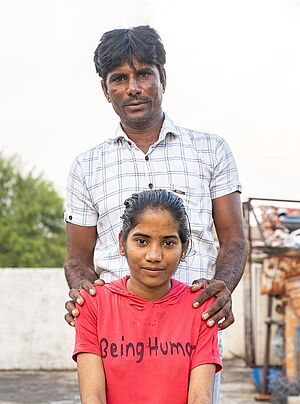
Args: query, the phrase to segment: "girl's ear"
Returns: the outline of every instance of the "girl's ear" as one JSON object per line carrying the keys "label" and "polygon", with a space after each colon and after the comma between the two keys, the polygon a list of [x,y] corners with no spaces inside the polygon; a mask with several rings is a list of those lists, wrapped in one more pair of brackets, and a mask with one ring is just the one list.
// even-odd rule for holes
{"label": "girl's ear", "polygon": [[122,236],[121,232],[120,232],[118,237],[119,239],[119,245],[120,255],[125,256],[125,242]]}
{"label": "girl's ear", "polygon": [[186,243],[183,244],[182,252],[181,257],[181,259],[179,260],[183,261],[185,260],[189,244],[189,240],[187,240]]}

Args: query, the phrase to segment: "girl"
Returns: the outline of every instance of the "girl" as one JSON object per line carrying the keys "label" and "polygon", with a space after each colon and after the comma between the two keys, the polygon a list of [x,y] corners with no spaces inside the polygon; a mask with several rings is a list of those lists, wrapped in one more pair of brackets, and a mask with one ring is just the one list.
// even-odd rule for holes
{"label": "girl", "polygon": [[82,291],[86,304],[80,308],[80,315],[76,320],[76,341],[73,357],[77,362],[81,399],[84,404],[97,403],[120,404],[124,403],[163,404],[211,404],[214,374],[222,368],[218,349],[217,326],[209,328],[201,318],[203,311],[211,304],[212,300],[206,301],[204,305],[195,311],[192,306],[194,297],[188,286],[171,278],[176,271],[178,264],[187,254],[190,235],[189,224],[182,200],[173,193],[163,190],[151,190],[135,194],[125,201],[125,211],[122,217],[122,229],[119,236],[120,253],[126,257],[131,275],[98,288],[95,298]]}

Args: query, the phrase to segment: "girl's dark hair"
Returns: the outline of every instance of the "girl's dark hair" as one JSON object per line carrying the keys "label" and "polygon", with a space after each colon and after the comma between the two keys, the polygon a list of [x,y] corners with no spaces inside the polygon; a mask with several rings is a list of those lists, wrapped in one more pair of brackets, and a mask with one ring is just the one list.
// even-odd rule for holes
{"label": "girl's dark hair", "polygon": [[139,26],[128,29],[117,29],[104,33],[94,54],[94,59],[96,70],[100,77],[105,81],[109,72],[116,67],[127,61],[132,67],[134,66],[133,62],[135,58],[138,62],[156,66],[159,72],[161,82],[164,82],[164,76],[163,67],[166,61],[166,53],[162,42],[157,32],[152,28],[148,26]]}
{"label": "girl's dark hair", "polygon": [[190,238],[190,225],[184,206],[182,199],[171,192],[164,190],[149,190],[134,194],[129,198],[124,201],[125,210],[121,218],[123,223],[122,224],[121,234],[124,240],[126,240],[129,233],[138,223],[142,214],[148,209],[160,209],[168,211],[176,221],[178,224],[179,231],[178,231],[180,239],[183,244],[187,242]]}

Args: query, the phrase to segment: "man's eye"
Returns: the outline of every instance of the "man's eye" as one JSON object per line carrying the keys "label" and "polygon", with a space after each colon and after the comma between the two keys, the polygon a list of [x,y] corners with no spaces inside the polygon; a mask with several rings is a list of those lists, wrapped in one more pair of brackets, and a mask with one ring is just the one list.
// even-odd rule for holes
{"label": "man's eye", "polygon": [[141,72],[140,75],[142,78],[146,78],[151,75],[150,74],[149,72]]}
{"label": "man's eye", "polygon": [[136,240],[138,244],[145,245],[146,244],[146,240],[144,239],[138,239]]}
{"label": "man's eye", "polygon": [[118,82],[120,82],[124,80],[124,76],[118,76],[114,78],[113,77],[113,81]]}

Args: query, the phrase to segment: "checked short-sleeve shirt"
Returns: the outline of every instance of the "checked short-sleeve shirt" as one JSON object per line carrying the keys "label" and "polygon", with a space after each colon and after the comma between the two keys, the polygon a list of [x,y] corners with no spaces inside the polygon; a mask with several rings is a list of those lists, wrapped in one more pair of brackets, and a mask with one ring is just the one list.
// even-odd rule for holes
{"label": "checked short-sleeve shirt", "polygon": [[231,150],[224,139],[216,135],[207,134],[176,126],[166,115],[158,140],[151,146],[145,155],[127,136],[119,124],[115,136],[77,157],[72,166],[68,177],[66,203],[65,220],[71,223],[82,226],[97,226],[98,238],[94,255],[94,259],[96,270],[104,280],[108,281],[125,276],[129,273],[126,259],[119,254],[118,241],[118,234],[121,228],[121,216],[124,210],[124,201],[134,193],[149,189],[164,189],[174,192],[183,199],[190,221],[192,232],[192,248],[185,261],[181,263],[174,277],[179,281],[189,284],[200,277],[213,278],[217,253],[213,235],[212,200],[236,191],[241,192],[241,187],[235,162]]}

